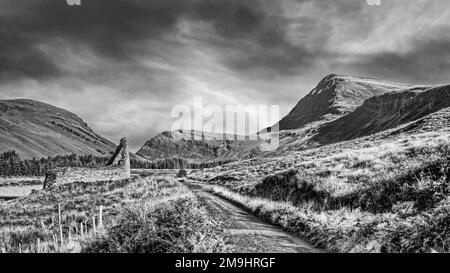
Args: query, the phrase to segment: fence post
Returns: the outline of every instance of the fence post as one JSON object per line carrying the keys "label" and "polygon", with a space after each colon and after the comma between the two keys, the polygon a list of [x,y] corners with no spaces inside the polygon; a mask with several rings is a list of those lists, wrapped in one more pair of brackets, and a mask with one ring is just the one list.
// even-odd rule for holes
{"label": "fence post", "polygon": [[96,225],[95,220],[95,216],[96,215],[92,216],[93,230],[94,233],[96,233]]}
{"label": "fence post", "polygon": [[58,246],[57,237],[54,233],[53,238],[53,240],[55,251],[58,251]]}
{"label": "fence post", "polygon": [[62,247],[63,243],[63,232],[62,225],[59,226],[60,238],[60,244]]}
{"label": "fence post", "polygon": [[58,203],[58,224],[61,225],[61,205],[62,204]]}
{"label": "fence post", "polygon": [[100,205],[99,210],[99,220],[98,227],[101,228],[103,227],[103,219],[102,221],[103,215],[103,209],[102,205]]}
{"label": "fence post", "polygon": [[61,211],[61,205],[62,204],[58,203],[58,222],[59,226],[60,240],[62,246],[63,242],[63,234],[62,225],[61,220],[62,222]]}

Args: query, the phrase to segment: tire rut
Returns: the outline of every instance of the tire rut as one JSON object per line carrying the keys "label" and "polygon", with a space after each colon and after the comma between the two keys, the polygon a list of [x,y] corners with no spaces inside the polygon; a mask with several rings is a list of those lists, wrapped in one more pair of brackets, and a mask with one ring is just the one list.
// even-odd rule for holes
{"label": "tire rut", "polygon": [[292,234],[286,232],[276,226],[267,223],[227,200],[212,193],[210,189],[207,185],[189,183],[189,187],[199,198],[215,221],[220,223],[225,232],[226,243],[232,246],[233,252],[242,253],[301,253],[322,252],[304,240]]}

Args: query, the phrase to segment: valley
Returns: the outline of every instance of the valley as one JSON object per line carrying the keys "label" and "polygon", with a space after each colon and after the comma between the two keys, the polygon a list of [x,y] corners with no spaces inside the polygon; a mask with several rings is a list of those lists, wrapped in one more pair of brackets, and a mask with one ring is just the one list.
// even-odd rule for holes
{"label": "valley", "polygon": [[[273,151],[262,151],[260,141],[238,140],[230,134],[226,136],[197,131],[167,131],[152,137],[132,156],[135,169],[131,178],[120,182],[102,181],[91,183],[76,182],[54,190],[38,190],[43,177],[16,178],[4,177],[0,183],[1,210],[0,247],[6,252],[34,252],[39,249],[45,252],[297,252],[379,253],[450,252],[450,234],[446,232],[450,219],[450,85],[421,86],[393,83],[370,78],[331,74],[322,79],[279,123],[279,147]],[[54,162],[88,167],[97,159],[76,156],[87,154],[104,157],[97,162],[102,165],[116,145],[96,133],[75,115],[39,102],[20,100],[0,102],[0,125],[1,151],[16,150],[19,155],[26,158],[73,154]],[[67,231],[59,232],[55,211],[60,203],[67,209],[64,218]],[[146,163],[160,160],[176,160],[165,170],[147,170]],[[105,208],[103,230],[94,230],[99,205]],[[79,228],[81,223],[87,224],[91,232],[83,235]],[[198,168],[184,168],[180,162],[196,163]],[[180,223],[183,229],[172,229],[170,222]],[[20,165],[5,160],[11,168],[21,169]],[[172,231],[181,236],[165,241]],[[136,232],[145,237],[138,240],[131,239]],[[38,163],[39,175],[46,172]],[[43,244],[36,249],[38,238]],[[205,239],[189,245],[200,237]]]}

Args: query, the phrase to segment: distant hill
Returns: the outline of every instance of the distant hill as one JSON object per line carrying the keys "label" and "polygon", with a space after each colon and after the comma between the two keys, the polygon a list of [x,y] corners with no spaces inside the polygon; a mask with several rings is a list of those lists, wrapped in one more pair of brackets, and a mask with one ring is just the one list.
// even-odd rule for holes
{"label": "distant hill", "polygon": [[330,74],[320,81],[320,83],[308,94],[300,100],[296,106],[292,109],[290,113],[279,122],[279,126],[280,130],[286,130],[297,129],[309,123],[322,120],[329,120],[349,113],[353,111],[358,107],[362,105],[365,100],[372,97],[390,92],[407,88],[409,85],[387,82],[370,78],[338,75],[334,74]]}
{"label": "distant hill", "polygon": [[252,157],[253,154],[257,154],[259,150],[260,141],[237,140],[237,136],[210,133],[191,130],[186,131],[166,131],[148,140],[136,154],[137,155],[152,160],[176,157],[187,159],[194,161],[206,161],[232,159],[240,159],[248,157]]}
{"label": "distant hill", "polygon": [[389,82],[366,77],[360,77],[331,74],[322,79],[312,91],[299,101],[289,114],[280,121],[279,146],[275,151],[262,151],[258,147],[262,142],[236,140],[231,136],[226,136],[226,140],[221,140],[223,136],[194,131],[180,132],[165,132],[152,138],[138,151],[137,155],[153,159],[176,157],[201,161],[209,160],[246,159],[256,157],[269,157],[284,156],[294,152],[316,148],[333,143],[337,143],[386,131],[409,123],[413,126],[432,126],[438,124],[446,124],[447,112],[440,111],[450,106],[450,86],[416,86]]}
{"label": "distant hill", "polygon": [[110,152],[114,151],[117,145],[96,133],[89,127],[87,123],[74,114],[60,108],[44,103],[32,100],[19,99],[17,100],[0,100],[0,152],[14,150],[23,158],[37,158],[75,153],[76,154],[90,154],[98,156],[109,156]]}

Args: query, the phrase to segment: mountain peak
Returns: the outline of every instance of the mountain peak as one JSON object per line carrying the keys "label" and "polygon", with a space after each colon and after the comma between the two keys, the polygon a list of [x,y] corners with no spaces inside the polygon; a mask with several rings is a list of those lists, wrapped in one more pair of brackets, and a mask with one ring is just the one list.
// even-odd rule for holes
{"label": "mountain peak", "polygon": [[346,114],[352,111],[361,105],[368,98],[390,92],[404,89],[410,87],[409,85],[388,82],[372,78],[333,74],[329,74],[321,80],[317,86],[303,98],[299,102],[287,116],[280,121],[280,130],[296,129],[303,126],[308,123],[325,119],[329,116],[334,117],[338,117]]}

